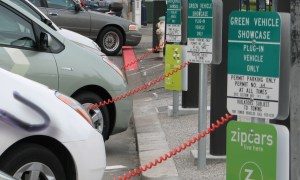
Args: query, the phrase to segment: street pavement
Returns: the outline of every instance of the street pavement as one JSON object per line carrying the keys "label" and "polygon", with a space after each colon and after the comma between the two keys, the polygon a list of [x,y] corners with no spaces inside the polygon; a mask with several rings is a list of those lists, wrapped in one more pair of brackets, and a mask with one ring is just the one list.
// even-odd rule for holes
{"label": "street pavement", "polygon": [[[158,158],[176,147],[184,142],[186,142],[198,133],[198,110],[194,110],[186,115],[181,115],[175,118],[169,115],[171,111],[167,109],[172,105],[172,99],[173,95],[172,91],[165,90],[162,81],[149,88],[140,93],[134,94],[134,123],[136,130],[136,134],[140,165],[144,166],[151,161],[153,162]],[[206,167],[201,170],[197,170],[196,162],[191,154],[191,150],[197,150],[197,143],[186,149],[164,162],[142,173],[142,179],[159,179],[163,180],[174,179],[200,179],[221,180],[226,179],[226,162],[225,158],[213,157],[207,153]],[[154,53],[139,62],[139,70],[127,72],[129,83],[131,89],[136,88],[131,85],[142,85],[156,78],[164,73],[164,60],[160,53]],[[141,43],[134,50],[137,57],[139,57],[152,47],[152,38],[157,38],[152,36],[152,25],[141,28],[143,36]],[[209,151],[209,135],[206,139],[206,150]],[[208,113],[207,124],[209,124],[209,111]],[[208,104],[209,104],[210,93],[208,93]],[[209,82],[208,84],[208,92],[210,88]],[[180,94],[180,103],[181,101],[181,92]]]}

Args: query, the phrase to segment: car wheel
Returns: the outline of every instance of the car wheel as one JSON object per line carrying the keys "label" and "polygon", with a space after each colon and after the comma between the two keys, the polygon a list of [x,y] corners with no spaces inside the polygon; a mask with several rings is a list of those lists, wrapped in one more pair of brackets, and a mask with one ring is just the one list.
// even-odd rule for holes
{"label": "car wheel", "polygon": [[119,29],[118,29],[115,27],[107,27],[101,32],[100,37],[98,40],[98,44],[101,48],[102,52],[109,56],[113,55],[117,55],[120,50],[121,50],[123,43],[123,36]]}
{"label": "car wheel", "polygon": [[[99,133],[101,133],[105,141],[106,140],[107,140],[109,136],[109,112],[107,107],[105,106],[103,106],[101,107],[88,110],[88,112],[91,118],[95,128],[96,128]],[[81,103],[84,108],[87,109],[92,105],[103,101],[103,99],[101,97],[94,93],[90,92],[83,92],[78,95],[74,96],[74,100],[75,99],[80,103]]]}
{"label": "car wheel", "polygon": [[11,175],[18,180],[29,180],[27,179],[34,180],[66,180],[64,169],[61,163],[54,153],[49,150],[43,146],[35,144],[28,143],[22,144],[18,146],[14,149],[3,156],[0,161],[0,169],[6,173]]}

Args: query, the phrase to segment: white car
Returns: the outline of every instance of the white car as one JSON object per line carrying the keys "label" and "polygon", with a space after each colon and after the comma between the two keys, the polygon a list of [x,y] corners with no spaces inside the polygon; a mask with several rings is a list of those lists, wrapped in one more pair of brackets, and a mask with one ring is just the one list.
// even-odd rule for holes
{"label": "white car", "polygon": [[0,105],[0,170],[12,176],[18,180],[83,180],[98,180],[102,178],[106,165],[105,149],[102,135],[98,131],[93,128],[91,120],[89,116],[78,102],[43,85],[7,71],[0,68],[0,81],[3,85],[0,89],[1,98]]}

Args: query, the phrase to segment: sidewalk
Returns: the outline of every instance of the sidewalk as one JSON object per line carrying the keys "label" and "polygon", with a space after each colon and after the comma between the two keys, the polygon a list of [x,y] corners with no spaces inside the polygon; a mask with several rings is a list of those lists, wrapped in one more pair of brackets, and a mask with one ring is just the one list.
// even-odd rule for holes
{"label": "sidewalk", "polygon": [[[152,91],[145,97],[134,98],[134,121],[136,129],[137,140],[140,162],[141,165],[146,165],[173,149],[194,136],[198,133],[198,113],[176,117],[178,118],[169,117],[168,114],[167,107],[172,105],[172,91],[165,90],[163,87],[163,81],[152,87]],[[226,180],[226,161],[218,159],[207,159],[207,165],[205,170],[198,171],[194,161],[191,155],[191,150],[197,149],[197,143],[194,145],[186,149],[169,159],[147,171],[142,173],[142,179],[168,180],[169,179],[193,179]],[[140,48],[135,49],[136,56],[138,57],[147,51],[152,45],[152,28],[149,26],[141,29],[143,36]],[[155,76],[150,75],[144,78],[146,80],[153,80]],[[209,149],[209,135],[206,139],[207,146],[206,144],[207,152]],[[159,59],[159,54],[157,53],[148,58],[155,58]],[[164,66],[162,66],[160,70],[162,76]],[[160,59],[159,63],[163,63],[163,59]],[[141,66],[147,62],[143,62],[139,64]]]}

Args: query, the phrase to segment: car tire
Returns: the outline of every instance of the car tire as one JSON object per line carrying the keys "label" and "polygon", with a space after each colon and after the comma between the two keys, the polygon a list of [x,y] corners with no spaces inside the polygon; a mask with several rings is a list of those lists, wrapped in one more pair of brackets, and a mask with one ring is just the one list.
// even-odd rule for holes
{"label": "car tire", "polygon": [[110,26],[108,27],[107,27],[102,31],[98,40],[97,41],[97,42],[100,47],[102,52],[109,56],[117,55],[121,49],[123,45],[123,36],[119,29],[118,29],[115,27]]}
{"label": "car tire", "polygon": [[[110,120],[108,108],[105,106],[101,106],[101,107],[88,110],[89,115],[90,115],[95,128],[102,134],[104,140],[107,140],[109,137]],[[97,104],[95,103],[103,102],[103,99],[98,95],[92,92],[83,92],[79,94],[74,96],[74,100],[75,99],[86,109],[92,105]]]}
{"label": "car tire", "polygon": [[[0,161],[0,169],[6,173],[14,177],[14,178],[23,180],[28,178],[28,176],[36,176],[31,178],[38,180],[38,179],[45,180],[52,179],[54,178],[58,180],[66,180],[66,177],[64,169],[61,163],[54,153],[48,149],[43,146],[36,144],[29,143],[25,143],[18,146],[12,150],[4,154]],[[37,171],[40,174],[36,174]]]}

